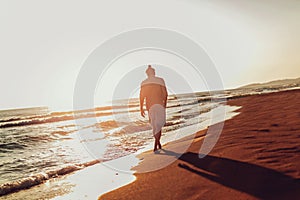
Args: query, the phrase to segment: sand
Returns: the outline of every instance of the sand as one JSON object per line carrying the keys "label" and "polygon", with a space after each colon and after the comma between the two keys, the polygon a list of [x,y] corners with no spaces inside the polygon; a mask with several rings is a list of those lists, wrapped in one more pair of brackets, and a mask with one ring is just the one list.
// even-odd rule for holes
{"label": "sand", "polygon": [[[300,90],[289,91],[251,96],[229,100],[228,104],[234,106],[241,106],[240,114],[225,122],[222,134],[212,152],[201,160],[198,155],[206,131],[201,131],[196,134],[195,138],[187,137],[175,142],[170,143],[163,147],[165,149],[156,154],[146,152],[138,156],[141,160],[140,164],[134,168],[137,180],[118,189],[102,195],[99,199],[224,199],[300,199]],[[172,163],[158,170],[145,173],[140,173],[155,165],[159,166],[173,159]],[[192,141],[191,146],[182,154],[181,147]]]}

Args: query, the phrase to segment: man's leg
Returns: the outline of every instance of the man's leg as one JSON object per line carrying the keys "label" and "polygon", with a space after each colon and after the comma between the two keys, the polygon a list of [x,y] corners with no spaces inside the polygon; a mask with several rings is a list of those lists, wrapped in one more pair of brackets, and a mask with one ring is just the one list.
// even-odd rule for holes
{"label": "man's leg", "polygon": [[154,146],[154,150],[152,151],[156,151],[157,149],[158,142],[157,133],[154,137],[155,139]]}
{"label": "man's leg", "polygon": [[156,133],[154,137],[155,139],[154,146],[154,150],[155,152],[158,148],[161,149],[162,147],[162,146],[160,142],[161,135],[161,131],[159,132],[157,134]]}
{"label": "man's leg", "polygon": [[162,147],[160,141],[161,135],[161,131],[157,134],[158,136],[158,140],[157,138],[158,142],[158,148],[161,149]]}

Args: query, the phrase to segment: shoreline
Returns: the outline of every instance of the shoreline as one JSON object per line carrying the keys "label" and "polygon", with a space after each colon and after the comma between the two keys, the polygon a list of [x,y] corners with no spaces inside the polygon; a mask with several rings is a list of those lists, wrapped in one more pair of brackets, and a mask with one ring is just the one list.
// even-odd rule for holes
{"label": "shoreline", "polygon": [[[152,143],[142,149],[130,155],[113,160],[100,163],[82,170],[77,171],[77,172],[66,177],[63,182],[68,184],[72,184],[72,190],[64,194],[60,194],[51,199],[57,200],[72,199],[80,198],[79,199],[85,198],[88,199],[97,199],[98,196],[110,192],[127,185],[132,183],[137,180],[135,174],[143,158],[140,156],[147,154],[153,155],[152,148]],[[198,124],[185,127],[181,128],[181,132],[184,134],[179,134],[175,140],[170,137],[165,137],[163,141],[164,142],[163,146],[169,146],[170,143],[184,141],[189,143],[189,138],[193,138],[196,133],[195,130],[205,131],[208,124],[210,124],[210,120],[206,120]],[[226,111],[226,119],[232,118],[239,113],[234,112],[239,108],[238,107],[221,105]],[[102,184],[97,186],[96,188],[93,184],[92,187],[85,187],[89,183],[94,183]],[[214,108],[211,112],[205,113],[205,115],[210,115],[212,111],[218,110],[218,108]],[[104,176],[106,181],[102,182]],[[219,119],[222,123],[224,119]],[[214,121],[214,123],[220,122],[218,121]],[[189,131],[193,131],[192,133]]]}
{"label": "shoreline", "polygon": [[[138,157],[143,160],[138,166],[134,167],[136,180],[129,184],[100,196],[98,199],[181,199],[217,199],[225,197],[229,199],[297,199],[300,195],[300,149],[297,145],[300,141],[299,131],[300,127],[299,119],[300,113],[299,108],[300,90],[291,90],[274,93],[256,95],[228,100],[227,105],[242,107],[238,110],[240,114],[226,121],[222,134],[216,146],[209,155],[200,160],[198,155],[204,136],[205,130],[197,133],[195,139],[191,138],[194,142],[182,156],[177,150],[182,145],[178,141],[168,144],[160,154],[143,153]],[[154,165],[169,157],[176,157],[175,161],[167,166],[158,170],[144,173],[138,173],[150,165]]]}
{"label": "shoreline", "polygon": [[[138,165],[140,161],[139,155],[141,155],[145,152],[150,151],[152,154],[152,142],[151,144],[133,154],[113,160],[102,162],[92,165],[80,170],[76,170],[72,173],[61,176],[55,178],[51,178],[40,184],[25,190],[21,190],[3,196],[3,199],[11,200],[12,199],[31,199],[33,193],[37,198],[58,199],[73,199],[79,197],[96,199],[100,195],[131,183],[137,178],[133,175],[135,171],[133,167]],[[171,134],[165,135],[162,141],[164,146],[173,141],[180,141],[182,138],[193,137],[197,130],[202,130],[211,123],[210,120],[205,120],[200,123],[193,125],[181,128],[180,131],[176,130]],[[225,118],[230,118],[237,114],[235,111],[238,107],[220,105],[226,112]],[[215,108],[203,115],[207,117],[213,112],[217,112],[219,108]],[[99,188],[94,186],[90,187],[85,187],[89,183],[98,183]],[[122,163],[122,167],[118,167],[118,163]],[[104,176],[106,181],[107,182],[101,180]],[[217,120],[223,121],[223,119],[221,118]],[[217,123],[218,121],[213,122]]]}

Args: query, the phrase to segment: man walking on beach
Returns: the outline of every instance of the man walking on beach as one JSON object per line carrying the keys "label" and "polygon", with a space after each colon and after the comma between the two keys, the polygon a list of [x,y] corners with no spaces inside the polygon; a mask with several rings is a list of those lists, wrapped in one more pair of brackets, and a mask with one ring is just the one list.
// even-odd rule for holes
{"label": "man walking on beach", "polygon": [[141,84],[140,95],[140,108],[141,116],[145,118],[144,105],[144,101],[146,98],[146,108],[148,112],[149,120],[153,131],[153,135],[155,139],[154,148],[154,153],[158,148],[161,149],[161,142],[160,144],[161,132],[161,128],[165,125],[166,119],[166,110],[165,112],[167,101],[167,97],[168,95],[164,80],[161,78],[155,76],[155,69],[148,65],[146,72],[148,78],[144,80]]}

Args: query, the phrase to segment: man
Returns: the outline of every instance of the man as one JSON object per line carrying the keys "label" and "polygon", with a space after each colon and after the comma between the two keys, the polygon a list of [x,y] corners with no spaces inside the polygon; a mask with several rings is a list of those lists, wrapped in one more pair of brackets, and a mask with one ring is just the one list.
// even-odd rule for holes
{"label": "man", "polygon": [[166,87],[163,79],[155,76],[155,69],[148,65],[146,72],[148,78],[144,80],[141,84],[140,95],[140,108],[141,116],[145,118],[144,103],[145,98],[146,100],[146,108],[148,112],[149,120],[153,131],[153,135],[155,139],[154,148],[154,152],[158,149],[162,149],[160,141],[161,135],[161,130],[164,125],[166,121],[166,114],[165,110],[167,102],[167,96],[168,96]]}

